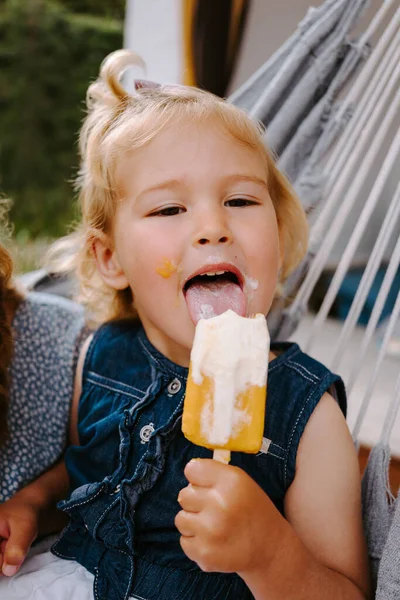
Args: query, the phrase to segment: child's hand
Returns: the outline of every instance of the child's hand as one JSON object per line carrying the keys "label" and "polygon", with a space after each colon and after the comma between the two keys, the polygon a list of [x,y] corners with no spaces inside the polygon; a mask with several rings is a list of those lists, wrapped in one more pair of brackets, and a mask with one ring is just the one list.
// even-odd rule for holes
{"label": "child's hand", "polygon": [[178,500],[183,510],[176,515],[175,524],[181,534],[181,546],[188,557],[199,565],[203,571],[236,572],[240,574],[268,566],[272,558],[273,549],[279,542],[281,517],[266,494],[243,470],[208,459],[198,459],[188,463],[184,473],[190,484],[179,493]]}
{"label": "child's hand", "polygon": [[0,573],[10,577],[15,574],[22,564],[31,545],[37,536],[38,529],[39,513],[37,508],[31,503],[24,501],[17,493],[14,497],[0,505]]}

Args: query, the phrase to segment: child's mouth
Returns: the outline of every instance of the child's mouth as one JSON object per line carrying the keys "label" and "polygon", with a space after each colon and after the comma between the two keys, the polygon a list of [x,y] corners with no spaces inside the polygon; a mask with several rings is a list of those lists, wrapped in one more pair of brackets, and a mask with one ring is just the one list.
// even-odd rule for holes
{"label": "child's mouth", "polygon": [[184,286],[184,293],[190,316],[195,326],[201,318],[210,318],[218,315],[230,309],[242,316],[246,316],[246,311],[247,305],[240,274],[228,269],[221,268],[218,264],[218,269],[208,268],[208,272],[201,273],[194,276],[187,281]]}

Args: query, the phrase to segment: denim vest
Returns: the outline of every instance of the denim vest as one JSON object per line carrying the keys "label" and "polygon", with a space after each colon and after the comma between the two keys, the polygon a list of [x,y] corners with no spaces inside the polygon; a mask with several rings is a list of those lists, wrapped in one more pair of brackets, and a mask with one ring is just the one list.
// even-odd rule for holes
{"label": "denim vest", "polygon": [[[180,430],[187,369],[173,363],[154,348],[138,322],[123,321],[106,324],[97,331],[87,353],[83,371],[83,386],[79,409],[79,436],[81,445],[68,448],[66,462],[71,480],[72,494],[60,506],[70,517],[70,522],[52,549],[60,557],[76,560],[94,574],[94,596],[96,600],[125,600],[131,596],[141,600],[249,600],[254,597],[237,574],[205,573],[182,552],[179,542],[180,535],[174,525],[174,519],[180,507],[177,501],[178,492],[188,484],[183,473],[185,465],[194,457],[211,458],[212,452],[188,442]],[[346,401],[343,382],[319,363],[301,352],[296,344],[284,343],[271,347],[278,356],[270,362],[263,449],[256,456],[233,452],[231,463],[244,469],[264,490],[282,514],[284,495],[294,478],[298,444],[310,416],[325,391],[333,390],[344,412]]]}

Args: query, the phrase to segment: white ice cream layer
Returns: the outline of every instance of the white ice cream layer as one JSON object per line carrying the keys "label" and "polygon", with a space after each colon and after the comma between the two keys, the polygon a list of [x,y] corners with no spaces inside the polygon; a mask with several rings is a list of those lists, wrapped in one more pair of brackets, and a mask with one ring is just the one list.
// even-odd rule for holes
{"label": "white ice cream layer", "polygon": [[241,317],[230,309],[219,316],[207,319],[201,319],[197,324],[191,356],[192,378],[197,385],[201,385],[204,376],[210,377],[214,382],[214,398],[206,399],[201,420],[202,433],[208,439],[209,443],[218,446],[226,444],[236,429],[249,421],[250,416],[236,406],[237,396],[253,385],[261,387],[266,385],[268,366],[270,340],[265,317],[259,314],[252,318]]}

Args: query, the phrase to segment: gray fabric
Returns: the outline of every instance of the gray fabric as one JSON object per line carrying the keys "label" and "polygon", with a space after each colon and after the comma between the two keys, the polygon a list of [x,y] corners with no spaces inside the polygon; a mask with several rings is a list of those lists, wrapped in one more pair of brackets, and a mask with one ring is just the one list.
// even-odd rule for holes
{"label": "gray fabric", "polygon": [[[353,107],[337,115],[336,99],[367,54],[368,44],[350,43],[349,36],[368,4],[370,0],[327,0],[321,7],[310,10],[293,35],[279,51],[239,90],[229,100],[247,111],[266,125],[265,137],[268,144],[278,156],[278,165],[291,180],[307,212],[317,206],[322,198],[326,177],[318,165],[351,118]],[[269,316],[268,320],[272,338],[287,339],[298,324],[291,314],[289,319],[282,310],[284,303],[276,303]],[[301,266],[285,284],[284,298],[294,297],[313,257],[308,255]]]}
{"label": "gray fabric", "polygon": [[[369,0],[359,0],[348,7],[337,24],[337,28],[330,35],[328,39],[320,43],[319,54],[315,57],[311,54],[310,63],[300,79],[298,73],[294,76],[293,87],[282,89],[279,101],[279,110],[271,121],[269,114],[264,111],[262,121],[267,124],[266,137],[269,146],[280,156],[289,142],[293,138],[298,126],[306,117],[315,104],[325,93],[337,75],[340,66],[348,50],[346,43],[348,34],[353,28]],[[293,59],[293,67],[298,60]]]}
{"label": "gray fabric", "polygon": [[66,442],[70,405],[72,397],[74,373],[79,348],[88,331],[84,327],[83,311],[81,307],[65,299],[52,295],[30,293],[18,309],[13,321],[14,353],[11,372],[10,403],[8,417],[10,432],[10,437],[0,452],[0,502],[7,500],[20,488],[28,483],[49,467],[60,457]]}
{"label": "gray fabric", "polygon": [[[386,542],[388,538],[393,516],[394,507],[393,498],[390,492],[388,477],[390,458],[390,447],[386,444],[379,443],[372,449],[363,478],[362,486],[363,514],[364,530],[366,535],[371,569],[374,586],[375,586],[378,574],[378,571]],[[400,543],[400,536],[397,541]],[[400,597],[400,589],[398,598]]]}
{"label": "gray fabric", "polygon": [[[266,90],[275,76],[282,68],[285,63],[287,58],[292,56],[299,46],[304,37],[303,50],[311,46],[308,36],[311,28],[321,25],[326,35],[333,28],[346,5],[347,0],[328,0],[321,6],[316,8],[312,7],[309,9],[305,17],[299,24],[295,32],[277,52],[247,81],[235,92],[227,100],[247,111],[251,112],[259,100],[261,96],[266,94]],[[328,15],[332,12],[332,16]]]}
{"label": "gray fabric", "polygon": [[303,195],[304,188],[307,189],[307,183],[314,174],[316,166],[338,136],[351,117],[354,107],[350,107],[339,119],[336,115],[338,106],[334,108],[334,102],[359,65],[366,58],[369,48],[368,44],[361,46],[354,44],[347,47],[347,53],[345,58],[325,95],[320,100],[312,109],[297,129],[295,133],[286,146],[279,158],[279,167],[284,170],[294,184],[306,210],[314,205],[315,199],[311,200],[307,193]]}
{"label": "gray fabric", "polygon": [[[330,60],[326,55],[327,51],[335,53],[337,49],[342,43],[350,29],[351,23],[346,22],[349,12],[349,2],[336,2],[333,11],[327,12],[322,19],[307,30],[282,66],[277,78],[268,85],[265,91],[257,101],[254,107],[250,110],[250,114],[264,123],[268,131],[274,119],[278,118],[278,125],[274,124],[274,134],[268,135],[268,141],[276,152],[280,154],[281,138],[287,136],[279,133],[279,120],[284,125],[286,124],[279,118],[284,107],[288,106],[284,113],[299,123],[300,117],[304,112],[304,105],[308,100],[309,94],[314,95],[321,86],[325,87],[326,68],[325,63]],[[312,90],[303,90],[303,84],[306,77]],[[336,30],[341,27],[339,37]],[[360,1],[365,2],[365,0],[356,0],[358,6]]]}
{"label": "gray fabric", "polygon": [[[293,85],[283,87],[285,82],[283,77],[281,94],[275,101],[279,101],[279,110],[271,120],[270,113],[263,112],[262,117],[263,122],[267,125],[266,138],[269,146],[280,156],[289,142],[293,138],[298,126],[307,116],[315,104],[326,92],[337,75],[340,66],[348,51],[347,38],[367,4],[369,0],[358,0],[349,5],[338,22],[337,27],[330,35],[327,40],[320,41],[319,54],[315,57],[311,53],[310,62],[299,80],[299,73],[293,72]],[[297,58],[293,57],[293,66],[296,66]]]}
{"label": "gray fabric", "polygon": [[394,507],[394,512],[390,529],[386,543],[383,549],[378,578],[375,600],[398,600],[400,597],[400,501],[397,497]]}
{"label": "gray fabric", "polygon": [[[293,133],[293,129],[304,117],[329,86],[337,71],[338,66],[337,62],[343,60],[343,47],[350,32],[370,0],[338,0],[334,2],[330,0],[320,7],[319,18],[306,18],[294,35],[284,47],[284,52],[280,51],[268,62],[258,79],[252,78],[248,84],[252,86],[254,102],[251,107],[249,88],[246,93],[233,95],[230,100],[249,111],[252,116],[262,121],[267,127],[267,139],[274,151],[280,154]],[[264,85],[263,91],[260,84]]]}

